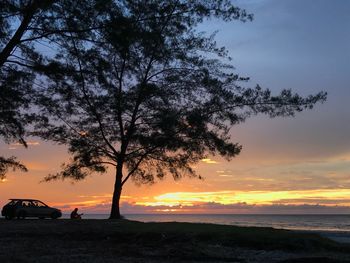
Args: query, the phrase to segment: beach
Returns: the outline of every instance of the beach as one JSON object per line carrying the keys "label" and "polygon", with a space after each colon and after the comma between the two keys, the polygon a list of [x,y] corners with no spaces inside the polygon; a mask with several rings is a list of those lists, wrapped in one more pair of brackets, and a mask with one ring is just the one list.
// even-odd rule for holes
{"label": "beach", "polygon": [[319,233],[308,231],[299,231],[279,230],[271,228],[251,227],[243,227],[209,224],[187,223],[147,223],[125,220],[70,220],[66,219],[52,220],[39,220],[35,219],[17,220],[8,221],[0,218],[0,262],[153,262],[273,262],[350,262],[350,243],[339,243],[334,240],[345,241],[349,239],[349,234],[344,232],[325,232]]}

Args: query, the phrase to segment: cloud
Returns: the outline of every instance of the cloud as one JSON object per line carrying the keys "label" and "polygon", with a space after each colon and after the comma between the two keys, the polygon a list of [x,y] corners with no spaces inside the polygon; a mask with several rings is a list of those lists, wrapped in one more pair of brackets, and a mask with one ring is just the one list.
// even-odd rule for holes
{"label": "cloud", "polygon": [[[110,194],[96,194],[94,195],[82,195],[76,196],[80,199],[86,199],[84,200],[79,200],[71,202],[59,203],[57,203],[53,204],[53,206],[62,210],[66,212],[68,212],[77,207],[82,208],[85,212],[96,213],[105,213],[109,211],[111,206],[111,201],[112,195]],[[124,195],[120,197],[123,201],[132,198],[131,196],[126,196]]]}
{"label": "cloud", "polygon": [[[100,195],[96,194],[98,195],[80,195],[77,197],[82,198],[95,198],[93,199],[102,198],[111,198],[112,196],[112,194],[98,194]],[[122,196],[125,198],[126,198],[126,196]]]}
{"label": "cloud", "polygon": [[[227,214],[309,214],[350,213],[350,189],[336,190],[320,189],[309,191],[281,191],[277,192],[257,191],[250,191],[246,192],[232,191],[194,192],[180,192],[168,193],[157,196],[140,198],[137,200],[131,196],[122,196],[121,203],[121,210],[123,214],[148,213],[172,213]],[[70,211],[74,208],[79,207],[83,213],[109,213],[111,206],[111,200],[110,195],[104,194],[98,194],[87,196],[79,196],[79,198],[85,198],[86,200],[64,203],[58,203],[54,205],[66,212]]]}
{"label": "cloud", "polygon": [[31,171],[41,171],[45,172],[48,171],[49,167],[47,164],[39,162],[26,162],[25,164],[27,168]]}
{"label": "cloud", "polygon": [[202,159],[201,161],[207,164],[216,164],[220,163],[216,161],[209,158],[204,158],[206,159]]}
{"label": "cloud", "polygon": [[[20,143],[13,143],[9,145],[8,149],[11,150],[15,150],[19,148],[19,147],[23,147],[24,146]],[[26,142],[28,146],[39,146],[40,144],[40,142],[38,141],[28,141]]]}
{"label": "cloud", "polygon": [[220,174],[217,176],[224,177],[232,177],[232,175],[230,174]]}
{"label": "cloud", "polygon": [[[280,190],[272,191],[268,189],[264,190],[239,190],[197,191],[170,192],[154,196],[133,197],[132,195],[126,195],[121,197],[123,213],[165,213],[169,212],[176,213],[275,213],[307,213],[327,211],[330,213],[336,213],[350,209],[350,188],[341,189],[337,188],[331,189],[322,189],[302,190]],[[86,213],[107,213],[110,211],[112,195],[103,192],[77,196],[73,202],[57,203],[54,205],[65,211],[69,211],[76,207],[82,208]],[[269,178],[261,178],[261,182],[270,181]],[[251,176],[249,180],[259,179]],[[218,172],[217,175],[224,175],[225,173]],[[332,174],[329,176],[336,176],[336,174]]]}
{"label": "cloud", "polygon": [[[146,206],[163,206],[172,207],[180,205],[192,206],[204,203],[208,203],[212,202],[225,205],[244,202],[248,204],[261,205],[270,205],[278,203],[299,204],[303,201],[312,205],[320,203],[320,200],[324,200],[324,203],[338,205],[336,204],[350,205],[349,199],[350,193],[350,189],[316,189],[318,190],[278,191],[232,191],[228,190],[224,191],[200,192],[178,192],[168,193],[156,196],[151,199],[144,201],[141,200],[136,202],[136,204]],[[329,201],[333,199],[333,203]]]}
{"label": "cloud", "polygon": [[344,205],[346,206],[350,204],[350,198],[338,199],[326,198],[318,197],[312,198],[313,197],[308,198],[290,199],[282,199],[272,203],[285,204],[304,204],[306,203],[311,204],[334,205]]}
{"label": "cloud", "polygon": [[216,173],[217,173],[219,177],[231,177],[233,176],[231,172],[231,170],[217,170]]}
{"label": "cloud", "polygon": [[34,146],[39,146],[40,144],[40,142],[36,141],[31,141],[27,142],[27,145]]}
{"label": "cloud", "polygon": [[[337,206],[320,205],[300,204],[296,205],[284,204],[260,205],[243,203],[245,202],[230,204],[221,204],[214,202],[210,202],[193,205],[178,205],[170,207],[166,205],[149,206],[139,205],[135,203],[125,202],[121,202],[121,210],[123,214],[161,214],[165,213],[192,214],[346,214],[350,213],[350,207],[337,205]],[[86,213],[109,213],[112,204],[110,203],[97,204],[89,207],[82,207],[82,211]]]}
{"label": "cloud", "polygon": [[[294,163],[271,164],[261,163],[252,163],[242,165],[235,160],[235,167],[233,164],[224,162],[220,165],[220,169],[215,169],[216,167],[210,170],[211,167],[204,167],[200,172],[211,182],[215,183],[216,187],[220,189],[229,187],[234,190],[239,190],[243,191],[247,190],[276,191],[304,190],[323,189],[350,189],[350,179],[349,175],[350,171],[350,162],[346,160],[341,160],[337,158],[329,160],[309,161]],[[220,175],[228,175],[232,174],[232,177]]]}
{"label": "cloud", "polygon": [[[38,141],[30,141],[26,142],[28,144],[26,145],[32,146],[36,146],[40,145],[40,142]],[[22,146],[22,144],[20,143],[14,143],[10,145],[17,146]]]}

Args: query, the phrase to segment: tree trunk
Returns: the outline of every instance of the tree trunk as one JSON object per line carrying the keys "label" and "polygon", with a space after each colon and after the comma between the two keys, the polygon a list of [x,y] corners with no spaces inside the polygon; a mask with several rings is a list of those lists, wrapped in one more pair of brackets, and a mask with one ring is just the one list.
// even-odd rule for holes
{"label": "tree trunk", "polygon": [[118,165],[116,169],[116,178],[114,186],[114,191],[112,200],[112,204],[111,211],[109,219],[121,219],[120,209],[119,204],[120,206],[120,200],[122,189],[122,176],[123,178],[122,170],[122,166],[120,165]]}

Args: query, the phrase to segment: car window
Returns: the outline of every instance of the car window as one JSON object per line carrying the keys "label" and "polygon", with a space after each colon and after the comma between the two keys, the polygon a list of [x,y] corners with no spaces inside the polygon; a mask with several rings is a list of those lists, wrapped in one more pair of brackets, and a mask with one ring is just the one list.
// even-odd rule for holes
{"label": "car window", "polygon": [[15,205],[18,201],[19,200],[12,200],[6,205]]}
{"label": "car window", "polygon": [[43,203],[39,201],[37,201],[39,207],[46,207],[48,206]]}
{"label": "car window", "polygon": [[22,200],[22,206],[25,207],[31,207],[32,205],[31,201],[24,200],[23,202]]}
{"label": "car window", "polygon": [[33,205],[33,206],[38,207],[45,207],[47,206],[43,203],[39,201],[32,201]]}

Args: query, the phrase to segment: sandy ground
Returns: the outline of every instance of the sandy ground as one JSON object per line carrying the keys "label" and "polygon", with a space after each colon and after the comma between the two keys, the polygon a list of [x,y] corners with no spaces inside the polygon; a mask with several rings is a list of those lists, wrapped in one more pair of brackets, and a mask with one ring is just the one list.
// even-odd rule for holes
{"label": "sandy ground", "polygon": [[[281,262],[318,262],[322,263],[333,262],[350,262],[350,253],[341,253],[329,251],[313,251],[309,252],[297,251],[269,250],[255,249],[247,247],[230,246],[220,244],[220,240],[216,243],[206,243],[202,241],[198,243],[191,238],[175,235],[168,237],[165,233],[160,235],[144,234],[139,236],[134,234],[129,238],[128,233],[130,225],[126,224],[121,221],[97,220],[82,220],[78,221],[64,220],[9,220],[0,219],[0,263],[13,262],[75,262],[144,262],[148,263],[173,262],[240,262],[253,263],[264,262],[268,263]],[[323,235],[335,238],[335,240],[350,241],[350,233],[322,233]]]}

